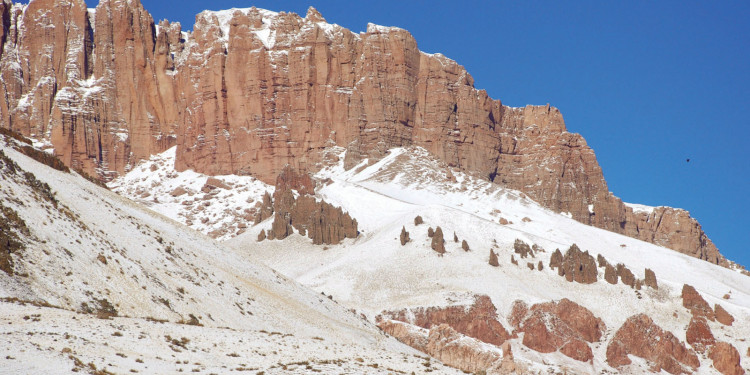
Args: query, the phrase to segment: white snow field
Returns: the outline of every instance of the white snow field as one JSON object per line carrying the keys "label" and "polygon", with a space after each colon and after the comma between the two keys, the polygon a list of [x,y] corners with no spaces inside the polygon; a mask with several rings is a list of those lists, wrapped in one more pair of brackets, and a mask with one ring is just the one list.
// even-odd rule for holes
{"label": "white snow field", "polygon": [[[270,373],[313,373],[408,373],[427,370],[424,355],[384,335],[374,325],[345,307],[260,264],[251,254],[233,251],[208,237],[93,184],[76,174],[56,171],[17,152],[0,135],[0,149],[19,166],[14,174],[5,165],[0,174],[0,200],[5,208],[15,211],[30,230],[22,239],[25,248],[12,256],[14,276],[0,271],[0,374],[60,373],[107,371],[115,373],[137,372],[159,374],[184,372],[219,373],[242,370]],[[45,197],[41,188],[33,188],[26,171],[48,186],[54,198]],[[438,372],[457,373],[433,360],[428,367]]]}

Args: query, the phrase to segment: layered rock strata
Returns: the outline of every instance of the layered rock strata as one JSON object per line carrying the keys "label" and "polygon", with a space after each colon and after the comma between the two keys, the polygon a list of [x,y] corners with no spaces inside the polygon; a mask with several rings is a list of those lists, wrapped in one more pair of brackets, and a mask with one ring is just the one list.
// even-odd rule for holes
{"label": "layered rock strata", "polygon": [[371,25],[358,34],[327,22],[312,7],[305,17],[250,8],[198,14],[193,32],[181,32],[181,24],[162,21],[157,26],[138,0],[102,0],[95,9],[88,9],[83,0],[36,0],[24,6],[3,0],[0,10],[0,80],[0,127],[10,128],[46,143],[65,163],[105,179],[128,170],[138,161],[177,144],[177,170],[191,169],[208,174],[252,174],[270,184],[286,164],[309,170],[320,160],[320,149],[334,145],[347,147],[346,166],[352,166],[364,158],[381,158],[390,147],[421,146],[450,165],[524,192],[541,204],[559,212],[569,212],[576,220],[670,248],[718,264],[728,264],[692,217],[684,210],[661,207],[648,211],[635,211],[610,193],[594,154],[580,135],[567,132],[561,113],[551,106],[507,107],[474,86],[474,80],[462,66],[442,55],[419,52],[415,39],[404,29]]}

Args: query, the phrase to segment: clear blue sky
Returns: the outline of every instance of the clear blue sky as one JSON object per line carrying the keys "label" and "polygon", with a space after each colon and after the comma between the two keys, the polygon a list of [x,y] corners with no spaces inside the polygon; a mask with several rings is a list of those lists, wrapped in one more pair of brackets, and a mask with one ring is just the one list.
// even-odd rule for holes
{"label": "clear blue sky", "polygon": [[465,66],[475,78],[475,87],[486,89],[492,97],[512,106],[549,103],[561,109],[569,130],[583,135],[596,154],[612,192],[627,202],[678,207],[689,210],[726,257],[750,267],[750,157],[750,1],[695,2],[671,1],[460,1],[261,1],[227,0],[166,2],[159,0],[141,0],[157,21],[164,18],[183,23],[183,29],[192,29],[195,14],[208,7],[213,10],[254,6],[277,11],[292,11],[304,16],[309,5],[315,6],[330,23],[337,23],[356,32],[365,30],[367,22],[405,28],[415,36],[421,51],[440,52]]}

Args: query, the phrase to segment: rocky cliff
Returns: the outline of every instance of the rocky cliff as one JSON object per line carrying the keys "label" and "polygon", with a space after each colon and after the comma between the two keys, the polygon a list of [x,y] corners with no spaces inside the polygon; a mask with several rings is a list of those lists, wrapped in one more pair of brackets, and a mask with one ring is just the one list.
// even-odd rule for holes
{"label": "rocky cliff", "polygon": [[419,145],[451,165],[523,192],[550,209],[571,214],[578,221],[654,243],[721,265],[729,264],[687,211],[662,207],[647,212],[635,211],[610,193],[593,152],[580,135],[567,132],[561,113],[550,105],[510,108],[474,87],[473,79],[461,65],[441,55],[420,52],[413,37],[403,29],[369,24],[366,31],[358,34],[328,22],[312,7],[304,18],[292,13],[250,9],[199,13],[193,32],[181,32],[181,24],[162,21],[157,26],[138,0],[102,0],[95,9],[88,9],[82,0],[35,0],[26,6],[2,0],[0,23],[0,127],[13,129],[46,145],[66,163],[106,179],[129,170],[138,161],[177,144],[176,168],[212,174],[251,174],[270,184],[286,164],[310,171],[320,160],[320,150],[335,145],[347,147],[346,162],[351,167],[364,158],[381,158],[391,147]]}

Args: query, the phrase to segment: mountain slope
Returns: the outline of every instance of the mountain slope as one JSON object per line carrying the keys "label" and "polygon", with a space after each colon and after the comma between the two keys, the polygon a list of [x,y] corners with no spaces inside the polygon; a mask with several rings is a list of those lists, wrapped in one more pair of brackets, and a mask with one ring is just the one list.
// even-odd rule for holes
{"label": "mountain slope", "polygon": [[[577,373],[597,373],[616,370],[606,362],[608,346],[617,331],[629,317],[644,312],[660,327],[675,334],[684,343],[691,313],[682,306],[681,291],[685,283],[694,286],[710,305],[719,304],[736,318],[732,327],[709,321],[715,340],[730,342],[744,354],[748,344],[741,339],[750,336],[750,285],[745,275],[657,246],[582,224],[568,217],[543,208],[520,192],[502,188],[449,167],[419,148],[393,149],[388,156],[374,163],[364,162],[347,171],[340,162],[323,169],[316,175],[320,182],[318,196],[330,203],[341,206],[359,221],[360,238],[324,248],[312,246],[309,239],[295,235],[283,241],[257,241],[258,230],[271,227],[268,220],[229,241],[239,252],[252,254],[283,273],[372,317],[387,311],[472,304],[476,295],[488,295],[497,308],[498,320],[511,329],[511,309],[517,299],[529,305],[567,298],[589,310],[607,326],[602,341],[593,344],[593,363],[578,362],[556,352],[545,354],[529,349],[520,338],[510,339],[517,362],[528,362],[529,368],[541,371],[566,367]],[[602,255],[611,264],[622,263],[642,280],[646,268],[653,270],[658,281],[658,290],[647,287],[637,290],[620,283],[613,285],[606,282],[602,270],[598,272],[598,281],[592,284],[569,282],[548,267],[554,249],[565,250],[574,243],[594,256]],[[441,256],[430,248],[428,229],[438,227],[445,233],[447,252]],[[513,250],[516,239],[545,248],[532,258],[523,258]],[[698,373],[712,373],[711,361],[703,354]],[[398,238],[403,226],[412,240],[402,247]],[[344,160],[341,148],[329,150],[330,160]],[[499,255],[499,268],[488,264],[490,249]],[[637,361],[629,371],[647,371],[648,364]],[[461,248],[460,240],[466,240],[471,250],[467,252]],[[416,215],[423,217],[424,224],[414,225]],[[540,273],[536,266],[539,261],[545,267]],[[510,263],[511,255],[517,259],[518,265]],[[454,231],[460,242],[452,241]],[[533,271],[526,266],[529,262],[535,266]]]}
{"label": "mountain slope", "polygon": [[[11,266],[0,271],[0,308],[3,312],[3,356],[10,364],[2,371],[21,372],[69,373],[71,367],[92,371],[86,364],[90,362],[97,368],[125,372],[131,368],[148,373],[171,372],[198,361],[210,367],[233,366],[282,371],[282,363],[312,361],[312,365],[341,364],[344,372],[355,371],[359,366],[379,363],[383,368],[372,372],[386,372],[385,367],[408,371],[425,367],[413,350],[383,335],[377,328],[340,305],[259,264],[246,254],[233,253],[209,238],[89,182],[75,173],[53,169],[21,154],[19,142],[0,136],[1,198],[4,222],[10,217],[25,224],[26,231],[16,224],[11,231],[21,246],[13,249]],[[127,357],[138,357],[143,364],[123,360]],[[44,160],[44,153],[36,153],[36,158]],[[183,362],[175,363],[176,352]]]}

